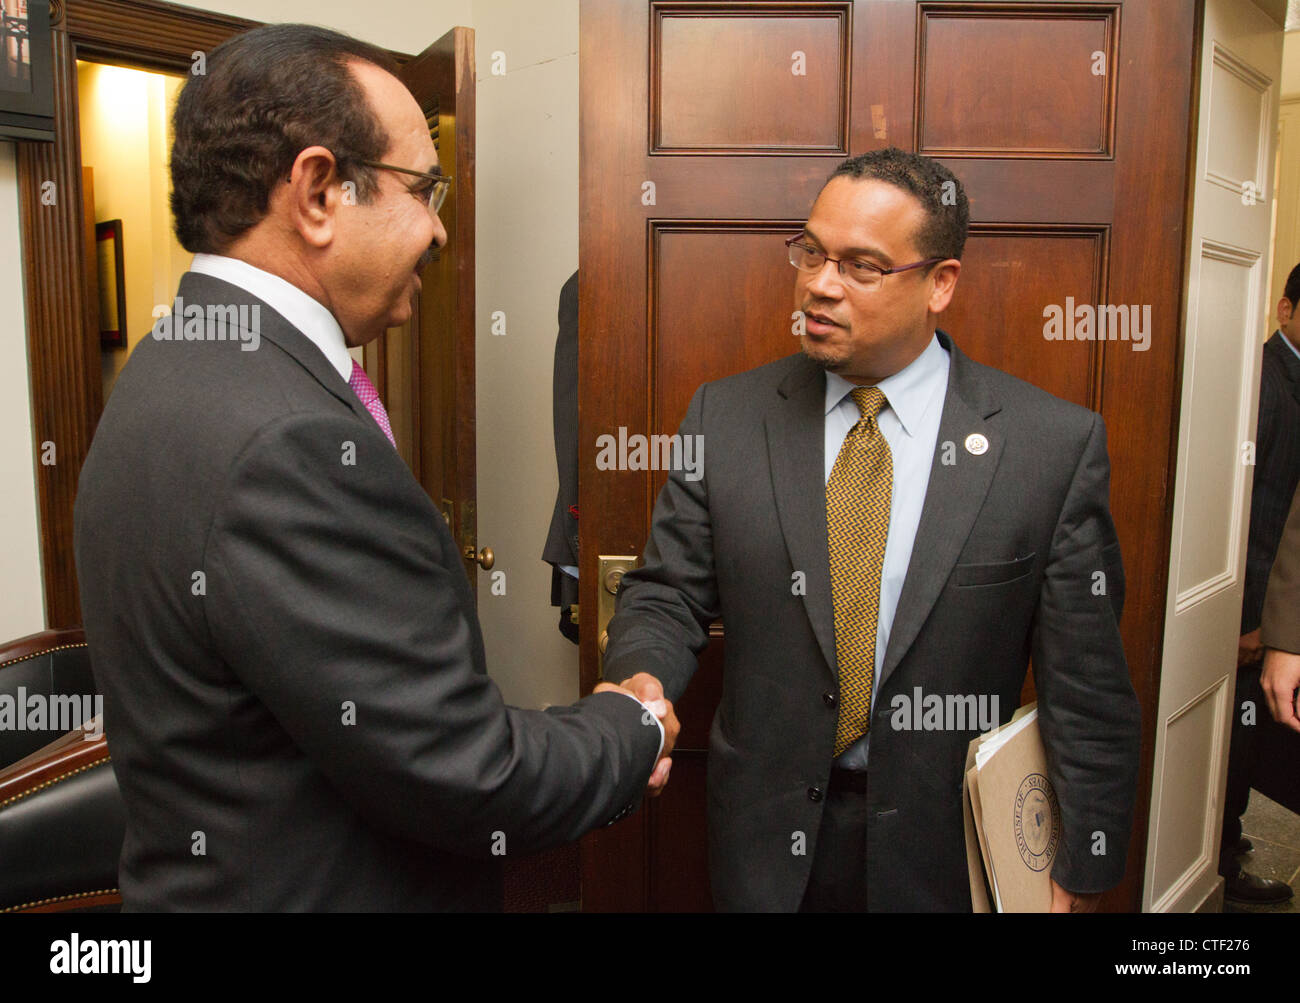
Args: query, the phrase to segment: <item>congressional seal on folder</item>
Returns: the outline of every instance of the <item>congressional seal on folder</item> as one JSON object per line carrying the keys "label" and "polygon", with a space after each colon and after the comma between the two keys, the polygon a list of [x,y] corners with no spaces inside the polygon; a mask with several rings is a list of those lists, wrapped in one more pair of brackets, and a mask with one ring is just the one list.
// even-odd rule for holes
{"label": "congressional seal on folder", "polygon": [[1056,794],[1047,774],[1046,757],[1038,731],[1036,703],[1017,709],[1010,722],[973,740],[968,748],[963,799],[969,876],[973,907],[975,912],[1048,912],[1051,905],[1050,869],[1061,840],[1061,817]]}

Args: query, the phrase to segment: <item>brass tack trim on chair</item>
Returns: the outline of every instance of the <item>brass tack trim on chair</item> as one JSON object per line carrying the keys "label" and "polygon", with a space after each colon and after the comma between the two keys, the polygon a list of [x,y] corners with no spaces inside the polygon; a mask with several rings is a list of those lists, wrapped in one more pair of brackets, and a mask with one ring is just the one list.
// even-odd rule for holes
{"label": "brass tack trim on chair", "polygon": [[23,661],[59,651],[68,650],[76,648],[84,648],[89,645],[85,642],[72,644],[62,645],[50,648],[41,649],[19,657],[0,662],[0,668]]}
{"label": "brass tack trim on chair", "polygon": [[0,802],[0,810],[13,803],[17,802],[61,781],[65,780],[85,771],[105,764],[111,761],[110,755],[45,781],[28,790]]}
{"label": "brass tack trim on chair", "polygon": [[120,888],[113,888],[74,893],[33,901],[10,907],[0,908],[0,914],[13,913],[44,905],[81,898],[88,898],[101,895],[120,894]]}

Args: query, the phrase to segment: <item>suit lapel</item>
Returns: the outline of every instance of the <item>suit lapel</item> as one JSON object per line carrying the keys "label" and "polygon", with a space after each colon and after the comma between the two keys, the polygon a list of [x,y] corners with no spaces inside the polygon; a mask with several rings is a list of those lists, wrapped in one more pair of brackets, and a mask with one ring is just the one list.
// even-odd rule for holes
{"label": "suit lapel", "polygon": [[[950,355],[949,378],[928,486],[906,576],[876,687],[884,683],[914,642],[951,573],[986,497],[1005,439],[990,427],[985,420],[1000,410],[971,360],[960,351],[943,331],[936,333]],[[967,446],[968,436],[983,435],[988,449],[977,456]],[[946,442],[952,443],[953,464],[943,463]]]}
{"label": "suit lapel", "polygon": [[339,373],[315,344],[272,307],[239,286],[211,276],[188,271],[180,280],[177,296],[187,304],[257,305],[260,324],[259,336],[274,343],[296,361],[326,390],[345,404],[363,420],[374,421],[372,417]]}
{"label": "suit lapel", "polygon": [[832,674],[837,671],[833,609],[830,588],[824,462],[825,379],[821,368],[802,357],[778,388],[779,397],[765,417],[770,466],[777,511],[793,569],[806,575],[803,601],[817,640]]}

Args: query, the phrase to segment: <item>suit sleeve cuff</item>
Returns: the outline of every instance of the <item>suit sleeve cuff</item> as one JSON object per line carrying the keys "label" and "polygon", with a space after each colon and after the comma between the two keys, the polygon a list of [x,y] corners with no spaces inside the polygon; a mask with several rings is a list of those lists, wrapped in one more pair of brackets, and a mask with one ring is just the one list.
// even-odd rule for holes
{"label": "suit sleeve cuff", "polygon": [[651,721],[658,727],[660,739],[659,749],[656,754],[655,761],[656,765],[662,754],[665,740],[665,734],[662,722],[650,709],[647,705],[634,695],[625,691],[619,691],[621,695],[633,700],[639,704],[645,711],[643,719]]}

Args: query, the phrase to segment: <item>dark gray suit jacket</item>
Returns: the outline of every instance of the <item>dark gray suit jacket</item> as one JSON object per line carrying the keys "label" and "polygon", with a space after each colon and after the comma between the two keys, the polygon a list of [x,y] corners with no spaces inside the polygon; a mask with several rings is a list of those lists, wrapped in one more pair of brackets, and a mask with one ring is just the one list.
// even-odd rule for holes
{"label": "dark gray suit jacket", "polygon": [[1240,633],[1247,634],[1260,626],[1271,567],[1278,550],[1290,506],[1300,481],[1300,358],[1283,342],[1280,332],[1275,332],[1264,345],[1257,422],[1256,448]]}
{"label": "dark gray suit jacket", "polygon": [[[974,363],[938,331],[952,358],[936,453],[909,567],[877,685],[868,770],[868,897],[872,911],[970,910],[962,820],[962,773],[967,745],[979,728],[893,730],[894,696],[997,696],[1000,721],[1012,716],[1032,656],[1050,776],[1060,801],[1064,834],[1052,874],[1070,892],[1097,892],[1118,883],[1124,871],[1137,778],[1140,736],[1139,709],[1117,631],[1124,585],[1119,549],[1108,507],[1108,460],[1101,417],[1003,373]],[[715,905],[724,910],[796,910],[806,887],[832,764],[838,690],[825,509],[823,371],[800,354],[699,388],[690,405],[680,433],[705,436],[704,477],[692,482],[674,470],[658,498],[642,567],[624,578],[605,663],[605,678],[619,681],[641,670],[657,675],[674,701],[690,680],[710,622],[720,616],[726,629],[723,693],[711,730],[708,766],[709,865]],[[975,456],[964,445],[973,432],[987,437],[988,451]],[[796,571],[806,576],[806,595],[791,586]]]}
{"label": "dark gray suit jacket", "polygon": [[240,341],[142,341],[112,392],[81,475],[76,511],[76,559],[93,672],[105,698],[106,733],[128,818],[119,879],[127,909],[410,910],[501,908],[500,859],[579,837],[639,799],[661,739],[636,702],[620,694],[598,694],[569,707],[540,712],[507,708],[486,673],[475,604],[456,545],[433,504],[358,399],[314,344],[270,308],[231,284],[190,272],[178,291],[185,305],[259,304],[262,336],[257,351],[242,351]]}

